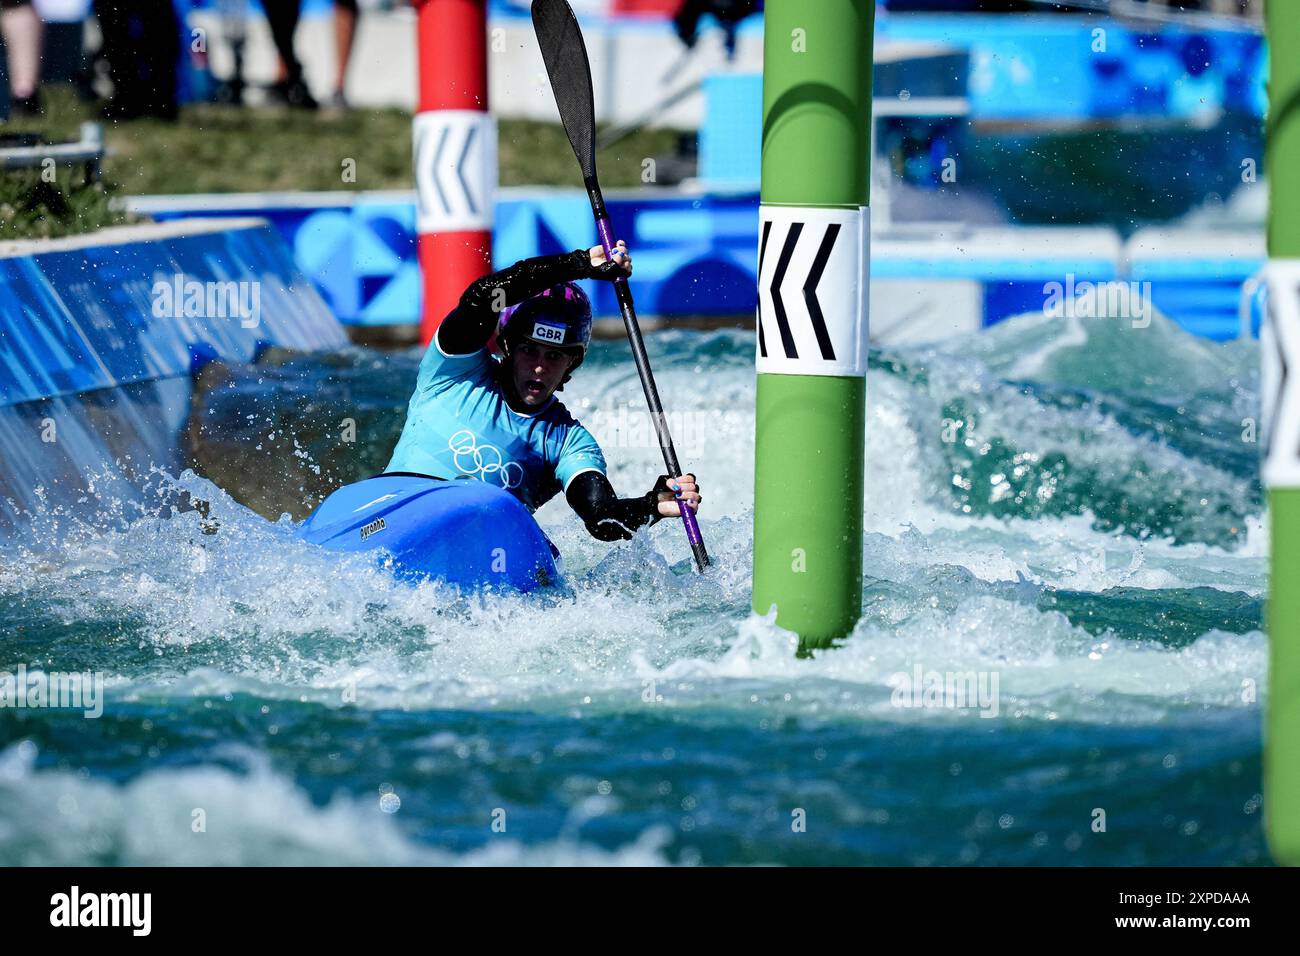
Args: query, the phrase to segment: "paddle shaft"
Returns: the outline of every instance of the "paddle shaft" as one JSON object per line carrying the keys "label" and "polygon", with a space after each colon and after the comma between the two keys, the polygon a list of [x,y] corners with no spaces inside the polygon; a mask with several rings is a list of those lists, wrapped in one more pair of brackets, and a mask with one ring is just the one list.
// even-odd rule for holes
{"label": "paddle shaft", "polygon": [[[581,170],[606,258],[612,262],[615,238],[599,185],[596,166],[594,99],[589,60],[579,24],[567,0],[533,0],[531,11],[535,31],[563,125]],[[615,280],[616,294],[635,362],[669,476],[674,479],[683,474],[669,432],[635,313],[629,284],[625,276]],[[710,563],[695,515],[678,493],[679,510],[698,569],[702,572]]]}
{"label": "paddle shaft", "polygon": [[[630,286],[626,278],[620,277],[614,281],[616,295],[649,411],[654,423],[664,462],[670,478],[676,479],[682,472],[667,424],[636,315]],[[600,240],[607,257],[611,259],[616,240],[597,180],[593,175],[585,183],[592,207]],[[710,565],[710,561],[694,511],[682,500],[679,504],[683,524],[698,568],[701,572]]]}

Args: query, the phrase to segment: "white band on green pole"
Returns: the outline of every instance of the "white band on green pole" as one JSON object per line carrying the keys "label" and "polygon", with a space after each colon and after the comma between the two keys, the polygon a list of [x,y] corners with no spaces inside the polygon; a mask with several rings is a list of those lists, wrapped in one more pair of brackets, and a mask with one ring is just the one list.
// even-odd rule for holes
{"label": "white band on green pole", "polygon": [[757,371],[761,373],[848,376],[865,376],[868,344],[867,299],[869,258],[869,210],[765,205],[760,206],[760,235]]}

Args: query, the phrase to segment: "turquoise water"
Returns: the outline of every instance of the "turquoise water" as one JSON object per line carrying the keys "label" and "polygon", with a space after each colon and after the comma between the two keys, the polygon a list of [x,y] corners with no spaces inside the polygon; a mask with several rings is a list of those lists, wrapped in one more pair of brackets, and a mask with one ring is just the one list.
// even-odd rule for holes
{"label": "turquoise water", "polygon": [[[1,668],[103,671],[108,682],[103,717],[85,720],[78,711],[0,709],[0,864],[530,863],[1263,864],[1259,728],[1268,654],[1260,628],[1267,550],[1254,443],[1244,422],[1257,417],[1256,347],[1196,341],[1160,318],[1144,330],[1119,320],[1026,317],[942,349],[879,349],[869,371],[864,619],[841,646],[801,658],[791,637],[749,610],[753,416],[752,336],[736,332],[675,332],[654,336],[650,352],[675,423],[682,459],[700,474],[707,501],[702,524],[717,568],[698,578],[675,522],[617,547],[590,540],[560,502],[538,516],[565,554],[571,594],[544,599],[464,597],[397,584],[362,563],[297,543],[289,516],[272,523],[238,502],[301,514],[303,497],[378,469],[396,436],[418,357],[357,350],[236,370],[199,403],[205,478],[159,479],[208,503],[202,511],[131,517],[126,526],[45,514],[0,553]],[[658,472],[656,447],[636,421],[639,387],[624,344],[600,343],[564,398],[603,434],[616,488],[640,493]],[[898,677],[972,671],[998,683],[989,707],[901,706]]]}

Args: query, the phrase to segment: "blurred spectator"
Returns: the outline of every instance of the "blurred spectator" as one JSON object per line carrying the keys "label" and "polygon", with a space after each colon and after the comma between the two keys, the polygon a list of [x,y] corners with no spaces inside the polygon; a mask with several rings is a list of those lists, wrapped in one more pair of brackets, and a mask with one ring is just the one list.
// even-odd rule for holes
{"label": "blurred spectator", "polygon": [[263,0],[263,4],[274,42],[280,57],[280,78],[271,88],[271,96],[275,100],[295,108],[314,110],[319,106],[310,93],[303,79],[303,70],[294,50],[294,39],[300,15],[300,0]]}
{"label": "blurred spectator", "polygon": [[12,115],[17,117],[37,115],[41,112],[39,88],[42,41],[42,22],[31,4],[31,0],[0,0],[0,31],[7,55]]}
{"label": "blurred spectator", "polygon": [[247,0],[215,0],[221,21],[221,30],[229,49],[233,63],[230,77],[216,84],[215,97],[218,102],[233,104],[242,104],[246,84],[245,75],[245,49],[247,41]]}
{"label": "blurred spectator", "polygon": [[177,64],[180,53],[180,26],[171,0],[95,0],[94,7],[103,38],[102,52],[108,64],[114,94],[104,109],[104,117],[111,119],[131,119],[147,116],[171,120],[177,119]]}
{"label": "blurred spectator", "polygon": [[92,101],[95,97],[90,87],[91,82],[90,63],[85,48],[86,23],[92,16],[92,0],[33,0],[33,8],[42,22],[42,46],[40,80],[43,87],[49,84],[72,84],[85,99]]}
{"label": "blurred spectator", "polygon": [[358,13],[357,0],[334,0],[334,21],[336,42],[337,64],[336,83],[331,105],[339,109],[347,109],[345,90],[346,73],[355,38]]}
{"label": "blurred spectator", "polygon": [[728,57],[732,57],[735,53],[737,28],[740,21],[761,9],[760,0],[684,0],[674,18],[674,26],[682,42],[690,49],[696,43],[699,20],[706,14],[712,14],[724,31],[724,41]]}

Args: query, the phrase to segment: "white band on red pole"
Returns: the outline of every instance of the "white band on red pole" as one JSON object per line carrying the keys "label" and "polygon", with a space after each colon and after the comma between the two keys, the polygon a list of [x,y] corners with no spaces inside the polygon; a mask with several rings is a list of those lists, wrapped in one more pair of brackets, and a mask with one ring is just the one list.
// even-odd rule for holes
{"label": "white band on red pole", "polygon": [[470,230],[490,230],[492,226],[494,199],[497,183],[497,134],[495,118],[487,112],[464,110],[436,110],[416,114],[413,125],[415,175],[417,191],[417,232],[422,233]]}
{"label": "white band on red pole", "polygon": [[487,44],[487,0],[416,0],[419,53],[419,107],[413,122],[413,153],[417,195],[417,225],[423,296],[420,338],[427,343],[444,317],[455,305],[467,285],[491,269],[491,235],[496,182],[497,140],[495,121],[488,111]]}

